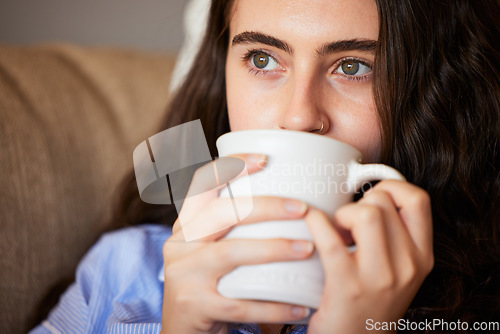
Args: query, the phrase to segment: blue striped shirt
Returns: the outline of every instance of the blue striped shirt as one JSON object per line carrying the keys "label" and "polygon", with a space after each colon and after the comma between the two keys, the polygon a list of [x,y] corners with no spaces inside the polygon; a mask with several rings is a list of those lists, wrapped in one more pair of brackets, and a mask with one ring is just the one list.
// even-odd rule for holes
{"label": "blue striped shirt", "polygon": [[[68,333],[159,333],[161,328],[163,289],[164,282],[162,248],[165,241],[171,234],[171,228],[157,225],[141,225],[127,228],[106,234],[90,249],[79,265],[76,274],[76,280],[62,296],[57,306],[52,310],[47,319],[29,333],[31,334]],[[234,324],[230,334],[262,334],[259,326],[255,324]],[[306,333],[306,326],[297,326],[292,333]]]}

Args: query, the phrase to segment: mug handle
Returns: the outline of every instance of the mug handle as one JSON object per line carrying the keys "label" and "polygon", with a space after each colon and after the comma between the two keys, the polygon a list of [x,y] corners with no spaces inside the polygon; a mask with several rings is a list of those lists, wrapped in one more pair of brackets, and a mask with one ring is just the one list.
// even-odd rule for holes
{"label": "mug handle", "polygon": [[349,165],[349,174],[347,182],[348,187],[350,192],[354,193],[360,189],[362,185],[370,181],[377,180],[392,179],[405,181],[405,178],[400,172],[393,168],[386,165],[380,164],[361,164],[353,160]]}

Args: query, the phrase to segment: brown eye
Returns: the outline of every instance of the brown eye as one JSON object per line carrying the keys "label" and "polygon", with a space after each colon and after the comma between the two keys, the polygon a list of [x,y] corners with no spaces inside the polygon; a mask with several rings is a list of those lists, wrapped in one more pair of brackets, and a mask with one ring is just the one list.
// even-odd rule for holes
{"label": "brown eye", "polygon": [[341,65],[343,73],[349,75],[356,75],[359,70],[360,65],[359,62],[352,61],[349,61],[345,62]]}
{"label": "brown eye", "polygon": [[256,53],[253,57],[253,62],[256,67],[260,69],[262,69],[266,67],[269,63],[269,56],[265,54],[261,53],[257,54]]}
{"label": "brown eye", "polygon": [[249,57],[251,63],[251,67],[255,67],[257,71],[266,73],[277,69],[280,67],[279,64],[276,59],[272,56],[262,51],[257,51],[252,53]]}
{"label": "brown eye", "polygon": [[346,76],[355,77],[362,77],[371,74],[372,70],[371,66],[367,64],[360,60],[353,58],[348,58],[341,61],[341,62],[336,69],[335,72]]}

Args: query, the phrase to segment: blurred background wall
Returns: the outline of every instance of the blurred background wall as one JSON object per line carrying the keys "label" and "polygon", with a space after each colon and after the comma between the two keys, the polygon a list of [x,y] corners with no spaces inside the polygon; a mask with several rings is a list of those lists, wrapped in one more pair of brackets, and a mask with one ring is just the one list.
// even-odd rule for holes
{"label": "blurred background wall", "polygon": [[83,45],[101,45],[129,47],[170,52],[177,52],[180,48],[183,35],[182,23],[183,19],[183,11],[189,0],[0,0],[0,44],[34,44],[44,42],[68,42]]}

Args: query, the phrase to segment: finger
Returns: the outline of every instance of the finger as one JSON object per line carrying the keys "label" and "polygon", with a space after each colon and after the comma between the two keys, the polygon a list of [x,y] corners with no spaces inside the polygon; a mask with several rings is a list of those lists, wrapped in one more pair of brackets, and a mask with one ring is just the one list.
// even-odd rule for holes
{"label": "finger", "polygon": [[387,237],[389,244],[396,250],[401,250],[405,248],[409,245],[413,245],[413,241],[410,237],[407,229],[398,213],[398,209],[389,193],[379,189],[375,189],[364,195],[364,196],[359,202],[360,204],[369,205],[378,207],[382,213],[386,223]]}
{"label": "finger", "polygon": [[163,250],[162,250],[164,262],[166,264],[174,262],[189,255],[203,247],[205,244],[200,242],[194,243],[190,243],[186,242],[182,231],[180,231],[171,235],[166,241],[163,246]]}
{"label": "finger", "polygon": [[[268,196],[252,198],[242,198],[242,202],[247,201],[248,205],[253,205],[253,209],[247,217],[243,220],[238,221],[235,215],[233,205],[230,198],[219,198],[213,201],[196,217],[192,221],[183,223],[178,219],[173,226],[178,226],[169,239],[165,246],[168,250],[169,257],[177,257],[179,253],[187,254],[198,248],[203,246],[208,242],[212,242],[221,238],[228,233],[232,226],[237,224],[242,225],[255,223],[264,221],[297,219],[303,217],[308,208],[306,203],[299,200]],[[185,236],[192,237],[189,239]]]}
{"label": "finger", "polygon": [[[303,217],[308,208],[306,203],[299,200],[268,196],[256,197],[238,198],[238,202],[230,198],[218,198],[212,201],[198,212],[193,214],[191,220],[181,220],[182,231],[186,241],[210,241],[217,240],[227,234],[231,227],[238,224],[242,225],[265,221],[297,219]],[[239,216],[240,212],[246,212],[246,216]]]}
{"label": "finger", "polygon": [[[308,204],[300,200],[271,196],[258,196],[254,197],[242,197],[238,198],[238,205],[245,206],[244,210],[248,210],[249,214],[238,222],[239,225],[251,224],[263,221],[297,219],[303,217],[308,209]],[[232,209],[231,199],[222,198],[210,203],[206,213],[214,216],[218,215],[225,220],[230,220],[234,218],[234,210],[225,210],[228,208]]]}
{"label": "finger", "polygon": [[217,298],[213,298],[210,307],[206,307],[207,316],[212,319],[225,322],[252,323],[285,323],[302,319],[308,316],[310,312],[307,307],[300,306],[281,303],[259,301],[231,299],[222,297],[218,294]]}
{"label": "finger", "polygon": [[419,187],[407,182],[392,180],[384,180],[377,184],[374,189],[381,190],[388,193],[399,210],[399,214],[405,226],[408,230],[411,238],[418,249],[427,256],[432,256],[433,252],[433,244],[432,237],[433,233],[432,226],[432,217],[430,199],[429,194]]}
{"label": "finger", "polygon": [[311,255],[314,248],[312,242],[305,240],[275,239],[225,239],[218,242],[210,243],[191,257],[190,261],[194,261],[190,264],[193,268],[199,268],[200,272],[205,272],[213,279],[217,280],[225,274],[233,270],[237,267],[243,265],[263,264],[273,262],[300,260],[307,258]]}
{"label": "finger", "polygon": [[[336,271],[340,270],[345,271],[353,269],[353,265],[349,251],[340,235],[334,228],[326,215],[322,211],[315,209],[309,209],[305,219],[306,222],[314,241],[315,247],[321,260],[324,271],[328,272],[332,270]],[[347,273],[344,277],[350,277]]]}
{"label": "finger", "polygon": [[357,247],[355,255],[360,267],[372,273],[379,272],[391,272],[391,260],[389,247],[388,243],[384,212],[376,206],[359,202],[357,203],[351,203],[344,206],[337,210],[334,217],[335,224],[350,231]]}
{"label": "finger", "polygon": [[[234,154],[225,158],[235,159],[227,163],[222,163],[218,160],[212,161],[197,169],[193,176],[192,180],[187,193],[176,201],[176,206],[182,206],[179,215],[182,221],[189,221],[196,213],[210,202],[218,197],[220,191],[224,188],[227,182],[258,171],[265,167],[267,160],[266,155],[256,154]],[[175,234],[180,228],[180,224],[174,224],[173,231]],[[240,163],[235,163],[234,160],[239,161],[244,163],[244,172],[242,172],[243,168]]]}
{"label": "finger", "polygon": [[[251,174],[259,171],[266,167],[267,163],[267,156],[263,154],[242,153],[242,154],[227,155],[227,158],[232,158],[241,159],[245,163],[245,167],[248,173]],[[224,173],[225,169],[222,168],[226,166],[221,166],[219,173]],[[220,183],[224,183],[229,180],[224,180],[225,182]]]}
{"label": "finger", "polygon": [[[177,218],[172,227],[172,234],[171,238],[174,237],[174,239],[179,239],[180,241],[179,235],[182,230],[182,227],[180,222]],[[183,236],[182,239],[183,241]]]}
{"label": "finger", "polygon": [[407,229],[398,213],[396,206],[391,197],[387,192],[379,189],[374,189],[366,194],[360,202],[366,205],[372,205],[378,207],[383,214],[387,233],[387,238],[388,248],[391,260],[394,275],[387,274],[385,283],[383,282],[384,275],[378,282],[382,284],[387,283],[387,286],[391,286],[395,278],[401,282],[407,282],[412,280],[418,271],[418,265],[421,255],[417,255],[418,249],[411,238]]}
{"label": "finger", "polygon": [[192,197],[205,192],[213,191],[214,189],[221,190],[220,187],[225,186],[236,179],[244,177],[261,169],[265,166],[265,155],[245,154],[240,154],[219,158],[197,169],[195,173],[187,194],[187,197]]}

